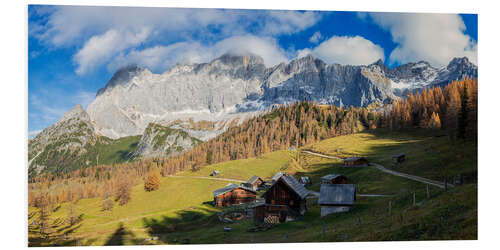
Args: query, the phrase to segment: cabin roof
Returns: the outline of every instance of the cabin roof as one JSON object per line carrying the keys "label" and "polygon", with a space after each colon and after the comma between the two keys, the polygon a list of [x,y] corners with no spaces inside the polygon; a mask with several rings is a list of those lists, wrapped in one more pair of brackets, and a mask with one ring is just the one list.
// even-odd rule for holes
{"label": "cabin roof", "polygon": [[355,200],[355,184],[322,184],[320,190],[320,196],[318,200],[318,205],[353,205]]}
{"label": "cabin roof", "polygon": [[284,175],[282,174],[280,178],[279,177],[273,185],[274,186],[275,185],[281,180],[288,186],[302,199],[303,199],[309,194],[309,190],[308,190],[292,176],[290,175]]}
{"label": "cabin roof", "polygon": [[218,196],[225,193],[232,191],[237,188],[240,188],[253,193],[257,193],[254,190],[244,186],[231,183],[224,187],[217,189],[213,191],[214,196]]}
{"label": "cabin roof", "polygon": [[277,173],[272,177],[272,181],[276,181],[284,175],[286,173],[280,172]]}
{"label": "cabin roof", "polygon": [[342,175],[338,174],[330,174],[326,175],[320,178],[323,180],[325,180],[330,181],[335,179],[339,177],[343,177]]}
{"label": "cabin roof", "polygon": [[347,162],[361,160],[361,159],[365,160],[365,158],[361,157],[352,157],[344,159],[344,162]]}
{"label": "cabin roof", "polygon": [[247,183],[253,184],[253,183],[259,179],[261,178],[255,175],[253,176],[249,179]]}

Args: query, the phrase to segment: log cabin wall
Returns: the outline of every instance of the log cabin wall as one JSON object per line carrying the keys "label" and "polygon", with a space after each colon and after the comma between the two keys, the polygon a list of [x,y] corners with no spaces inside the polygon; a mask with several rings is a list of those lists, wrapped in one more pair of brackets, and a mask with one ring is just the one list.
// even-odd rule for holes
{"label": "log cabin wall", "polygon": [[267,204],[276,205],[285,205],[289,206],[292,210],[300,211],[300,204],[302,200],[300,198],[291,188],[284,184],[282,180],[279,180],[279,182],[272,186],[266,193],[265,199]]}

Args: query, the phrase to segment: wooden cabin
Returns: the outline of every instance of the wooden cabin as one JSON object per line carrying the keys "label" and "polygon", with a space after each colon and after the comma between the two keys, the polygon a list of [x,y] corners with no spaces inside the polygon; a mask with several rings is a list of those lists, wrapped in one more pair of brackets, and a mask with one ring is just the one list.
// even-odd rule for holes
{"label": "wooden cabin", "polygon": [[292,176],[283,173],[264,194],[265,203],[254,208],[254,217],[255,221],[265,221],[269,223],[274,222],[283,222],[291,220],[302,215],[307,211],[306,202],[306,198],[309,193],[307,189]]}
{"label": "wooden cabin", "polygon": [[368,166],[368,162],[366,158],[362,157],[352,157],[350,158],[345,158],[343,162],[345,167],[364,167]]}
{"label": "wooden cabin", "polygon": [[339,174],[330,174],[322,177],[321,180],[323,184],[347,184],[348,182],[347,177],[344,176]]}
{"label": "wooden cabin", "polygon": [[256,198],[256,191],[250,188],[235,184],[229,184],[222,188],[213,191],[214,197],[214,206],[219,207],[223,207],[245,203],[255,202]]}
{"label": "wooden cabin", "polygon": [[209,175],[212,176],[216,176],[221,172],[219,170],[215,170]]}
{"label": "wooden cabin", "polygon": [[264,184],[264,180],[259,177],[255,175],[254,174],[247,182],[249,187],[253,188],[253,190],[256,190]]}
{"label": "wooden cabin", "polygon": [[354,184],[322,184],[320,190],[320,196],[317,203],[321,206],[321,217],[325,216],[332,213],[345,212],[349,211],[354,205],[356,198],[356,192]]}
{"label": "wooden cabin", "polygon": [[397,164],[399,164],[405,161],[406,159],[406,155],[403,153],[396,155],[392,157],[392,163],[396,165]]}

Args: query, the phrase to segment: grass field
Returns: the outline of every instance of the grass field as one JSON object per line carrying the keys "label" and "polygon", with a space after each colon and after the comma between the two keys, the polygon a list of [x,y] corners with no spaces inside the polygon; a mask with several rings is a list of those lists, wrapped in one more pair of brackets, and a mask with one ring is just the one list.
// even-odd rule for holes
{"label": "grass field", "polygon": [[[431,198],[427,198],[425,184],[381,172],[374,167],[356,168],[342,168],[339,161],[299,153],[300,151],[278,151],[255,158],[233,161],[206,166],[196,172],[188,171],[179,174],[183,178],[173,177],[163,178],[160,190],[145,193],[142,184],[133,188],[131,201],[123,206],[115,205],[111,212],[101,211],[101,199],[83,199],[76,204],[75,209],[84,216],[81,223],[71,236],[76,240],[69,244],[91,245],[154,244],[207,243],[297,242],[328,241],[403,240],[456,239],[477,239],[477,184],[473,178],[467,178],[466,184],[446,191],[431,186],[430,191]],[[229,225],[221,223],[214,214],[221,210],[211,205],[213,190],[226,185],[228,181],[190,178],[199,176],[208,177],[213,170],[220,170],[219,178],[246,180],[255,174],[268,180],[276,171],[284,171],[300,176],[309,176],[313,182],[309,189],[319,192],[321,176],[330,173],[338,173],[347,176],[351,183],[357,184],[357,192],[364,194],[389,194],[394,196],[385,198],[358,197],[355,208],[347,213],[335,214],[320,218],[320,208],[311,200],[309,210],[302,219],[279,225],[266,232],[248,233],[247,229],[253,225],[252,219],[230,224],[233,232],[224,232],[223,227]],[[396,133],[380,130],[333,138],[305,147],[316,152],[343,157],[354,155],[366,156],[369,160],[400,171],[438,180],[445,173],[463,173],[471,177],[477,168],[474,145],[458,142],[451,147],[446,137],[435,137],[420,133]],[[407,153],[408,161],[396,168],[390,165],[392,155],[401,152]],[[63,205],[53,214],[53,218],[66,216],[68,203]],[[388,214],[388,202],[392,203],[392,214]],[[416,196],[416,205],[413,207],[413,192]]]}

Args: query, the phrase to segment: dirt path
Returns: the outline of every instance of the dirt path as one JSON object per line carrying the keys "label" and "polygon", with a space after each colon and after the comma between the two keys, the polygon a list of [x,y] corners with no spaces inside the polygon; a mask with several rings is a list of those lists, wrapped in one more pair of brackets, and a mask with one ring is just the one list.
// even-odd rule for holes
{"label": "dirt path", "polygon": [[303,150],[301,152],[313,155],[320,157],[331,159],[341,160],[343,159],[335,156],[330,156],[317,153],[311,151]]}
{"label": "dirt path", "polygon": [[247,181],[243,180],[230,179],[224,178],[209,177],[193,176],[182,176],[174,175],[170,175],[167,177],[180,178],[184,178],[201,179],[215,180],[222,181],[226,181],[233,182],[244,183]]}
{"label": "dirt path", "polygon": [[[390,174],[397,176],[398,176],[416,181],[427,184],[435,186],[440,188],[444,190],[445,186],[443,182],[436,181],[421,177],[413,175],[403,173],[388,169],[381,165],[376,163],[370,163],[370,165],[374,166],[381,171]],[[331,159],[343,160],[341,158],[333,156],[325,155],[322,154],[309,151],[301,151],[305,153],[306,153],[320,157]],[[447,186],[450,187],[454,187],[454,185],[448,183]]]}
{"label": "dirt path", "polygon": [[[381,171],[394,175],[402,177],[416,181],[435,186],[440,188],[444,190],[445,186],[443,182],[436,181],[421,177],[413,175],[403,173],[395,171],[388,169],[381,165],[376,163],[371,163],[369,164],[374,166]],[[447,186],[450,187],[454,187],[454,185],[448,183]]]}

